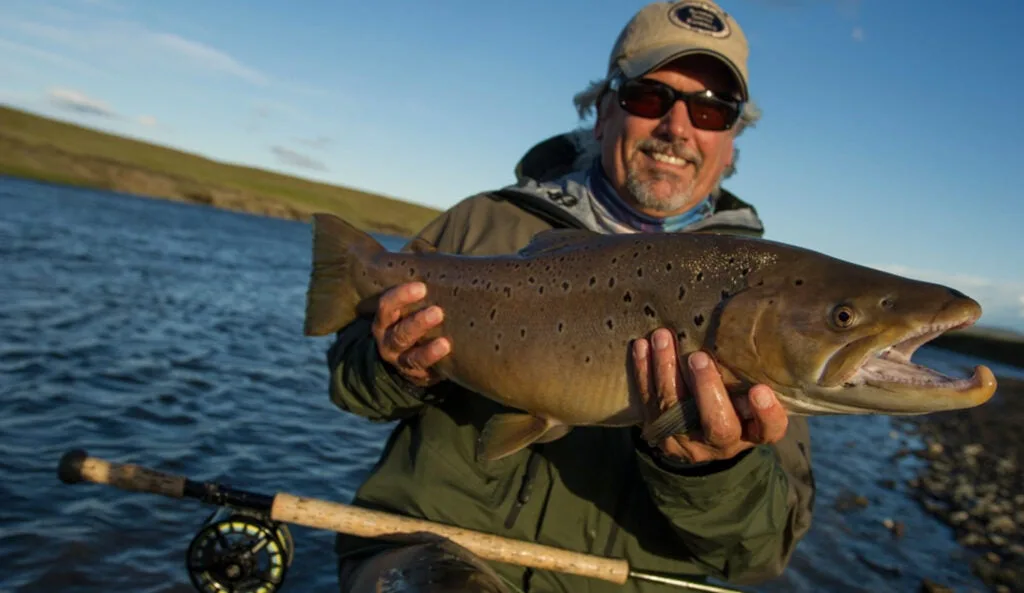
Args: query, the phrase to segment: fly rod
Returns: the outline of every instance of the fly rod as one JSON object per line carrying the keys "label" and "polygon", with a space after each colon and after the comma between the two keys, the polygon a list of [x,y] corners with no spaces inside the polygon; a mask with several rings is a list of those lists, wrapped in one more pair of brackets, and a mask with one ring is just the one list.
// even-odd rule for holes
{"label": "fly rod", "polygon": [[[132,464],[121,464],[90,456],[83,449],[67,451],[59,461],[58,478],[67,485],[85,482],[110,486],[128,491],[155,494],[177,499],[187,498],[222,507],[235,509],[236,513],[214,513],[191,545],[188,556],[189,575],[197,589],[204,592],[223,590],[221,582],[236,587],[244,580],[259,583],[251,590],[272,593],[280,588],[294,548],[284,523],[370,538],[427,532],[446,538],[487,560],[605,580],[622,585],[630,578],[674,586],[685,590],[709,593],[736,593],[740,590],[633,570],[625,560],[580,553],[423,520],[280,492],[272,495],[250,492],[212,482],[199,482]],[[253,552],[266,556],[258,563]]]}

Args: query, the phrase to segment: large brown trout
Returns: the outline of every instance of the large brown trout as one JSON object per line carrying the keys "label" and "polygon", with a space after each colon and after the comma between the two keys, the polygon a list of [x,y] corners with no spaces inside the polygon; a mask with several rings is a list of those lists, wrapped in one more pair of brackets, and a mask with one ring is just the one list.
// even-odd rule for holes
{"label": "large brown trout", "polygon": [[[991,369],[978,365],[970,378],[955,378],[911,362],[913,351],[943,332],[973,324],[982,315],[979,303],[956,290],[849,263],[814,251],[762,239],[699,233],[606,235],[584,230],[553,230],[540,233],[517,254],[483,257],[439,253],[424,241],[413,241],[402,252],[390,252],[368,235],[333,215],[319,214],[313,218],[313,254],[304,332],[311,337],[333,333],[362,315],[373,316],[379,294],[396,285],[417,280],[428,286],[423,306],[438,305],[445,311],[444,322],[427,339],[446,335],[453,349],[436,367],[442,377],[515,410],[492,417],[481,435],[481,458],[498,459],[533,443],[555,441],[576,425],[629,426],[642,423],[640,397],[631,377],[630,342],[664,326],[676,333],[680,356],[702,348],[713,357],[731,392],[743,392],[756,382],[769,385],[790,414],[919,414],[978,406],[992,397],[997,385]],[[644,434],[651,442],[700,426],[689,398],[663,414]]]}

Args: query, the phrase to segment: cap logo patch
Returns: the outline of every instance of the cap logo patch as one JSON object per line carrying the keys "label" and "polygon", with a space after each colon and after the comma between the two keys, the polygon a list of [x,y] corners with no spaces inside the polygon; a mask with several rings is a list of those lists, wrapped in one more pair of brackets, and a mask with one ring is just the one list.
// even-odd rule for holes
{"label": "cap logo patch", "polygon": [[670,20],[675,24],[690,31],[718,38],[724,38],[730,36],[730,30],[726,20],[725,14],[718,10],[714,6],[700,2],[684,2],[673,6],[669,13]]}

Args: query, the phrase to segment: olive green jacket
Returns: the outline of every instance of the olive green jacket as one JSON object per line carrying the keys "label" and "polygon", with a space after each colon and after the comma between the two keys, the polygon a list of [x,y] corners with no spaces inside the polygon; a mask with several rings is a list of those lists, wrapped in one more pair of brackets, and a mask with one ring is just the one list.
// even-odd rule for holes
{"label": "olive green jacket", "polygon": [[[331,373],[330,398],[341,409],[378,422],[399,420],[378,463],[352,503],[527,541],[627,560],[634,570],[669,573],[701,580],[708,575],[744,584],[779,575],[810,523],[814,492],[807,425],[803,418],[792,418],[786,438],[778,445],[758,447],[729,462],[678,467],[647,448],[634,428],[574,428],[567,436],[491,463],[475,458],[475,444],[485,421],[502,407],[492,401],[446,382],[426,390],[409,385],[378,357],[368,320],[358,320],[341,331],[327,356]],[[479,255],[506,254],[521,249],[536,233],[553,227],[580,226],[564,205],[567,196],[547,187],[545,191],[518,191],[514,188],[467,198],[427,226],[419,235],[444,252]],[[666,586],[636,581],[620,586],[599,580],[494,563],[497,572],[526,591],[589,593],[677,591]],[[759,223],[752,208],[725,191],[716,208],[729,221],[743,210],[754,224],[705,226],[706,231],[759,233]],[[367,541],[340,535],[337,544],[340,555],[357,552]],[[567,149],[562,138],[538,145],[530,155]],[[520,177],[535,186],[537,175]]]}

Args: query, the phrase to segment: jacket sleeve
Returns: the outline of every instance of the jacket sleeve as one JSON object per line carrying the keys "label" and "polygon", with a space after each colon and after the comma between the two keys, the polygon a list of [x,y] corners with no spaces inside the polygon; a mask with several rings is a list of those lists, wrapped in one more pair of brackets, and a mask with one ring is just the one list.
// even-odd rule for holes
{"label": "jacket sleeve", "polygon": [[709,575],[738,584],[750,584],[773,578],[782,573],[797,544],[809,527],[814,495],[809,455],[791,456],[800,444],[809,448],[805,419],[793,417],[786,437],[776,445],[755,447],[728,461],[693,465],[676,465],[650,448],[637,436],[636,440],[639,471],[654,504],[671,525],[691,556]]}
{"label": "jacket sleeve", "polygon": [[[392,421],[416,414],[422,406],[434,398],[434,390],[422,388],[406,380],[380,357],[371,331],[372,319],[360,318],[339,331],[327,353],[327,362],[329,373],[329,392],[331,401],[342,410],[376,421]],[[450,242],[444,235],[450,215],[450,211],[441,215],[425,227],[418,236],[436,246]]]}

